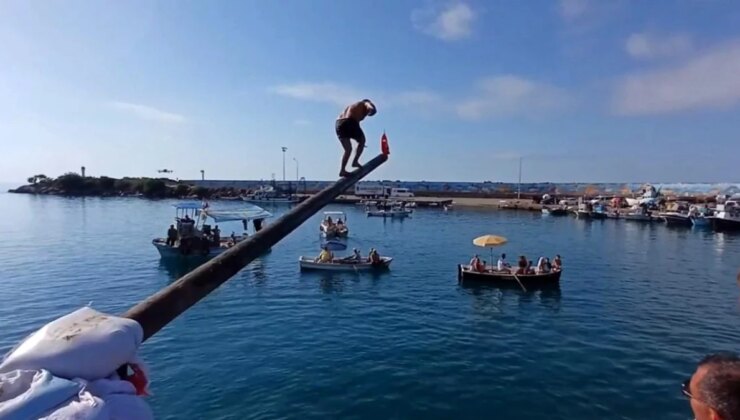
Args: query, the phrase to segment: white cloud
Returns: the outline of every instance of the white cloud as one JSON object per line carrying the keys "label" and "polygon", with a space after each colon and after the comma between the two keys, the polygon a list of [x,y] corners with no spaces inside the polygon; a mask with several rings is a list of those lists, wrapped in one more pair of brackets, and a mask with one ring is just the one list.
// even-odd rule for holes
{"label": "white cloud", "polygon": [[585,15],[589,10],[591,5],[589,0],[560,0],[558,6],[558,10],[562,18],[566,20],[574,20],[579,18]]}
{"label": "white cloud", "polygon": [[440,7],[429,7],[413,10],[411,16],[412,23],[416,29],[424,33],[446,41],[454,41],[466,38],[470,36],[472,32],[472,27],[477,15],[475,11],[467,4],[463,2],[452,2]]}
{"label": "white cloud", "polygon": [[186,122],[186,118],[182,115],[161,110],[150,106],[126,102],[116,101],[110,103],[110,105],[117,109],[131,114],[143,119],[162,123],[175,124],[180,124]]}
{"label": "white cloud", "polygon": [[660,37],[656,35],[643,33],[636,33],[628,36],[625,46],[625,50],[631,57],[639,59],[653,59],[683,55],[691,51],[693,46],[691,38],[687,35],[682,34],[678,34]]}
{"label": "white cloud", "polygon": [[622,79],[617,85],[613,102],[615,112],[624,115],[640,115],[663,114],[689,110],[713,108],[727,108],[740,103],[740,40],[737,40],[696,56],[676,67],[629,75]]}
{"label": "white cloud", "polygon": [[481,80],[478,84],[477,91],[475,95],[459,103],[456,107],[457,114],[464,119],[482,119],[488,117],[532,116],[543,112],[561,109],[570,105],[571,99],[565,90],[548,84],[540,83],[513,75],[502,75]]}
{"label": "white cloud", "polygon": [[364,95],[359,91],[344,85],[328,82],[320,83],[306,83],[282,84],[271,88],[272,92],[282,96],[309,101],[328,103],[343,106],[368,96],[370,95]]}

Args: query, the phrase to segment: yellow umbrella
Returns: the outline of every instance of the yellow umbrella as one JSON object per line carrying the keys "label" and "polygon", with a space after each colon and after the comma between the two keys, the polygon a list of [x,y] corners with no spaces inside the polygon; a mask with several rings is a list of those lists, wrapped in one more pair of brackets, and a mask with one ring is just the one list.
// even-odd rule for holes
{"label": "yellow umbrella", "polygon": [[480,247],[492,247],[499,246],[504,244],[508,241],[505,237],[494,235],[485,235],[474,239],[473,244]]}
{"label": "yellow umbrella", "polygon": [[494,264],[493,259],[493,247],[499,246],[504,244],[508,241],[505,237],[494,235],[485,235],[474,239],[473,244],[480,247],[486,247],[491,248],[491,266],[495,265]]}

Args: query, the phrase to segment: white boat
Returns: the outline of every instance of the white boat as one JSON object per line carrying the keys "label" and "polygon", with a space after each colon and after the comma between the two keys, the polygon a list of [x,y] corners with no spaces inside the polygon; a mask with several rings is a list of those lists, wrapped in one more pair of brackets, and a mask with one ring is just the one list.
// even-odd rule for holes
{"label": "white boat", "polygon": [[626,203],[630,206],[643,205],[655,205],[660,197],[660,191],[650,184],[643,185],[642,195],[638,198],[625,198]]}
{"label": "white boat", "polygon": [[254,204],[286,204],[297,203],[301,200],[297,196],[275,190],[272,186],[263,186],[252,193],[242,196],[242,200]]}
{"label": "white boat", "polygon": [[340,237],[347,237],[349,232],[347,225],[347,218],[345,213],[340,211],[328,211],[324,213],[324,218],[320,225],[321,235],[327,238]]}
{"label": "white boat", "polygon": [[365,260],[355,261],[336,259],[332,262],[328,263],[316,262],[314,258],[302,256],[299,259],[300,268],[303,270],[316,270],[333,271],[354,272],[363,271],[384,270],[388,269],[394,258],[389,257],[380,257],[380,262],[374,264]]}
{"label": "white boat", "polygon": [[736,200],[728,200],[723,203],[717,205],[715,215],[709,218],[712,220],[712,225],[715,230],[740,230],[740,206]]}
{"label": "white boat", "polygon": [[[248,228],[251,221],[255,232],[260,230],[265,219],[273,215],[258,206],[250,206],[244,209],[228,210],[215,210],[196,202],[187,202],[172,205],[176,208],[175,224],[178,236],[174,244],[168,243],[167,238],[156,238],[151,241],[162,258],[210,258],[224,252],[238,243],[248,238]],[[245,232],[239,236],[235,234],[227,236],[216,235],[211,226],[205,222],[210,219],[217,223],[241,221]]]}
{"label": "white boat", "polygon": [[367,216],[370,217],[397,218],[405,218],[410,216],[414,211],[410,209],[400,208],[391,208],[393,209],[367,210]]}

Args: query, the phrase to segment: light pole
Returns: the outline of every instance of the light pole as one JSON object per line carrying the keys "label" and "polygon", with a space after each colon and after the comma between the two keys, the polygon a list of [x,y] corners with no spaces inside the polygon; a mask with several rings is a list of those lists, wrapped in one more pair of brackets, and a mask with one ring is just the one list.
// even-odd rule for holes
{"label": "light pole", "polygon": [[283,146],[282,148],[283,156],[283,182],[287,181],[286,180],[285,169],[285,152],[287,151],[287,147]]}
{"label": "light pole", "polygon": [[300,180],[299,173],[299,161],[294,157],[293,159],[296,165],[296,181],[298,181]]}
{"label": "light pole", "polygon": [[204,170],[202,169],[200,170],[202,181],[204,181]]}

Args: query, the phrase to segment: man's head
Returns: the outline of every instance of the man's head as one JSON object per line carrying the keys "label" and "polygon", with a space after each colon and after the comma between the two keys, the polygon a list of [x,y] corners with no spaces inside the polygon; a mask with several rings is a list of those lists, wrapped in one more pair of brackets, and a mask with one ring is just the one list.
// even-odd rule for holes
{"label": "man's head", "polygon": [[697,420],[740,420],[740,356],[730,353],[720,353],[707,356],[699,363],[695,373],[683,385],[683,393],[689,398],[692,410]]}
{"label": "man's head", "polygon": [[377,110],[376,106],[373,103],[373,102],[368,99],[363,99],[362,101],[365,105],[367,109],[367,115],[369,116],[373,116],[376,114]]}
{"label": "man's head", "polygon": [[505,259],[506,258],[506,254],[504,253],[502,253],[501,256],[502,259]]}

